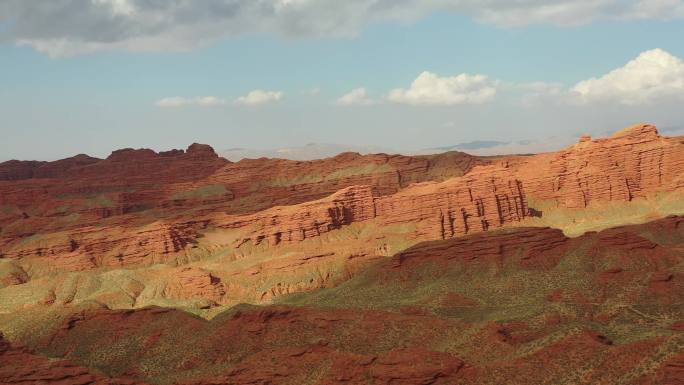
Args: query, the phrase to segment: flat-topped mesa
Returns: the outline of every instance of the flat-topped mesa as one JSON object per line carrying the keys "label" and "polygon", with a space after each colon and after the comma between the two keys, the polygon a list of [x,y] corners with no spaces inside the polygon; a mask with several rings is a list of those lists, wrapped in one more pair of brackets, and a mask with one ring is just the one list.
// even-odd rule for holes
{"label": "flat-topped mesa", "polygon": [[522,180],[528,195],[536,199],[553,200],[559,207],[574,208],[583,208],[594,202],[628,201],[661,191],[671,191],[684,187],[684,146],[677,142],[659,135],[655,126],[647,124],[640,124],[622,130],[608,138],[593,140],[587,136],[583,136],[578,143],[562,151],[534,156],[529,158],[518,166],[518,178]]}
{"label": "flat-topped mesa", "polygon": [[133,162],[153,159],[175,157],[182,157],[187,159],[200,160],[210,160],[217,159],[218,155],[210,145],[193,143],[186,150],[174,149],[167,151],[163,151],[158,153],[150,149],[137,149],[127,148],[113,151],[107,159],[108,161],[121,162]]}

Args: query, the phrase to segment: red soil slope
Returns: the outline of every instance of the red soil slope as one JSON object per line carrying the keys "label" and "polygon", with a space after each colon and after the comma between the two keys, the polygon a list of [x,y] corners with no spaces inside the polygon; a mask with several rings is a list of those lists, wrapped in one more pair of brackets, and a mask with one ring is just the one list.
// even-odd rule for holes
{"label": "red soil slope", "polygon": [[0,383],[6,385],[33,385],[37,384],[46,385],[145,385],[140,381],[122,378],[112,379],[100,374],[94,374],[89,369],[73,364],[66,360],[53,360],[33,353],[25,347],[13,347],[0,335]]}
{"label": "red soil slope", "polygon": [[208,321],[177,310],[153,308],[137,310],[88,309],[72,315],[33,348],[50,356],[66,358],[81,365],[100,368],[110,376],[126,375],[162,383],[207,384],[506,384],[677,384],[681,379],[681,358],[684,342],[679,323],[672,322],[684,316],[679,300],[684,294],[683,249],[684,217],[670,217],[652,223],[615,228],[570,239],[555,229],[519,228],[424,243],[399,254],[340,287],[293,298],[300,306],[239,307]]}

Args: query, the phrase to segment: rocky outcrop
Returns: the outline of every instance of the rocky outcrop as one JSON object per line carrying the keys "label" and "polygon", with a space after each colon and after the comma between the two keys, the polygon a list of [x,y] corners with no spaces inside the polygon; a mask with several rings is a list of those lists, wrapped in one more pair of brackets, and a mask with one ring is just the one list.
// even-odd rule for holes
{"label": "rocky outcrop", "polygon": [[[192,248],[201,230],[220,213],[255,213],[279,204],[290,205],[320,199],[350,186],[367,185],[379,196],[394,193],[414,182],[445,179],[463,174],[476,165],[489,163],[479,158],[460,153],[418,157],[379,154],[364,156],[348,153],[324,160],[304,162],[270,159],[247,160],[231,163],[218,157],[210,146],[193,143],[187,150],[175,150],[157,153],[148,149],[126,149],[115,151],[106,159],[100,160],[82,155],[56,162],[36,162],[25,165],[31,172],[13,172],[11,180],[0,180],[0,257],[19,258],[57,258],[60,264],[73,269],[186,260],[186,247]],[[333,227],[346,224],[348,212],[333,214]],[[300,229],[290,229],[294,240]],[[6,162],[3,166],[11,166],[18,162]],[[254,221],[258,216],[241,221]]]}
{"label": "rocky outcrop", "polygon": [[671,191],[684,188],[684,145],[679,138],[666,138],[659,135],[655,125],[641,124],[622,130],[608,138],[593,140],[585,136],[577,144],[559,152],[539,155],[526,159],[516,166],[518,170],[518,178],[523,182],[526,192],[537,199],[552,200],[560,207],[573,208],[583,208],[593,202],[628,201],[661,191]]}
{"label": "rocky outcrop", "polygon": [[227,229],[246,229],[246,233],[236,241],[235,246],[239,247],[248,241],[257,246],[263,242],[273,246],[283,243],[296,243],[308,238],[316,237],[322,234],[352,223],[365,221],[376,218],[373,189],[367,186],[345,188],[328,198],[295,206],[277,207],[254,214],[234,217],[230,216],[217,219],[220,227]]}
{"label": "rocky outcrop", "polygon": [[320,199],[347,187],[356,186],[371,186],[381,196],[393,194],[414,183],[429,181],[441,181],[463,175],[479,165],[490,164],[489,160],[458,152],[451,152],[432,156],[410,156],[381,154],[361,155],[354,153],[344,153],[332,158],[313,161],[296,161],[277,159],[247,159],[228,165],[212,176],[211,183],[222,183],[235,193],[236,198],[226,211],[233,214],[244,213],[252,213],[275,206],[292,205]]}
{"label": "rocky outcrop", "polygon": [[526,202],[522,184],[507,169],[494,166],[478,167],[464,177],[456,178],[440,183],[430,183],[415,185],[391,196],[379,198],[376,202],[376,215],[382,225],[413,224],[417,226],[415,237],[429,239],[444,239],[497,228],[523,220],[527,214]]}
{"label": "rocky outcrop", "polygon": [[226,288],[222,283],[220,279],[209,272],[200,268],[184,267],[179,270],[172,281],[168,282],[165,287],[162,294],[164,298],[185,299],[205,299],[213,303],[218,303],[222,301],[223,297],[226,293]]}
{"label": "rocky outcrop", "polygon": [[[193,144],[188,149],[159,153],[147,149],[114,151],[105,161],[79,156],[67,162],[42,165],[37,169],[54,168],[62,173],[61,179],[42,178],[0,182],[0,256],[16,260],[32,259],[50,261],[66,270],[86,270],[101,267],[120,267],[158,263],[182,264],[220,247],[239,249],[239,258],[244,257],[249,245],[262,247],[295,245],[352,225],[373,226],[381,240],[386,229],[400,229],[407,242],[452,238],[518,223],[529,216],[528,201],[548,201],[563,208],[581,208],[593,202],[625,201],[663,191],[684,191],[684,147],[680,139],[660,137],[652,125],[640,125],[622,131],[609,138],[593,140],[584,136],[580,143],[557,153],[490,161],[458,153],[419,157],[380,154],[363,156],[349,152],[330,159],[304,162],[262,159],[231,163],[218,157],[208,145]],[[345,255],[388,255],[394,251],[382,251],[389,246],[381,242],[355,247]],[[200,237],[214,228],[231,233],[207,249],[197,250]],[[311,252],[320,255],[337,250],[340,244],[329,243]]]}
{"label": "rocky outcrop", "polygon": [[220,219],[227,223],[219,225],[226,228],[249,228],[248,234],[238,240],[238,245],[250,241],[256,245],[267,239],[269,245],[302,241],[348,224],[373,219],[382,226],[409,224],[415,225],[416,229],[409,237],[425,239],[444,239],[496,228],[523,220],[528,215],[527,196],[554,201],[561,207],[576,208],[584,207],[592,202],[627,201],[660,191],[668,191],[684,188],[684,146],[675,141],[659,136],[654,126],[639,125],[622,131],[607,139],[592,140],[585,136],[579,144],[561,152],[502,162],[498,165],[476,167],[467,175],[439,183],[416,184],[391,195],[382,196],[369,187],[360,186],[341,191],[330,198],[292,207],[276,208],[245,217]]}
{"label": "rocky outcrop", "polygon": [[31,259],[44,262],[42,269],[49,271],[54,264],[59,263],[55,268],[71,271],[91,270],[101,267],[118,267],[159,263],[188,263],[186,251],[193,248],[199,235],[199,231],[207,226],[207,221],[191,222],[169,225],[157,222],[145,226],[130,228],[123,226],[84,227],[73,230],[68,237],[33,236],[23,240],[15,240],[11,238],[0,238],[0,244],[6,242],[2,252],[5,258],[16,260]]}
{"label": "rocky outcrop", "polygon": [[328,198],[295,206],[278,207],[247,216],[216,218],[215,223],[225,229],[245,229],[245,233],[235,243],[236,248],[247,242],[257,245],[265,241],[272,246],[282,243],[299,242],[351,224],[373,220],[380,226],[405,225],[415,225],[415,231],[406,235],[411,238],[444,239],[496,228],[524,220],[527,210],[521,183],[513,179],[507,179],[508,170],[495,167],[484,167],[465,176],[438,183],[418,184],[407,188],[396,194],[381,197],[370,186],[355,186],[342,190]]}

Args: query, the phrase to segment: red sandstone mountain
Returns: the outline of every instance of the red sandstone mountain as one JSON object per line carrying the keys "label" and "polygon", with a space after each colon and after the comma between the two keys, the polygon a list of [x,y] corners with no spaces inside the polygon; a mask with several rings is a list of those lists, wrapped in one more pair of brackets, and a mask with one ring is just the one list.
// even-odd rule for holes
{"label": "red sandstone mountain", "polygon": [[[461,153],[421,156],[341,154],[333,158],[304,162],[258,158],[233,163],[217,156],[209,146],[194,144],[184,151],[118,150],[104,160],[82,155],[54,162],[11,161],[0,164],[0,328],[11,341],[28,344],[33,351],[0,343],[0,360],[15,370],[0,373],[0,381],[90,381],[108,383],[107,376],[165,383],[294,384],[311,383],[440,384],[476,383],[551,384],[554,377],[570,383],[629,384],[676,383],[681,380],[681,303],[684,253],[681,216],[684,209],[684,138],[661,137],[653,125],[633,126],[604,139],[583,138],[563,151],[527,156],[480,158]],[[285,303],[281,306],[227,311],[210,322],[180,310],[161,309],[157,306],[183,309],[209,318],[243,301],[252,304]],[[621,224],[657,221],[626,228]],[[548,369],[541,380],[539,367]],[[41,353],[61,360],[46,360]]]}
{"label": "red sandstone mountain", "polygon": [[[157,154],[150,150],[119,150],[103,161],[55,168],[61,170],[47,179],[36,177],[27,180],[0,182],[0,206],[5,208],[1,217],[0,249],[6,258],[16,259],[42,257],[61,260],[68,270],[186,260],[188,254],[208,228],[231,229],[240,233],[224,246],[239,249],[246,243],[275,245],[302,241],[351,224],[372,220],[379,226],[410,224],[416,228],[407,236],[414,239],[441,239],[496,228],[523,220],[529,214],[528,199],[546,200],[561,208],[585,207],[593,202],[626,202],[655,193],[679,190],[684,187],[684,145],[681,138],[662,138],[652,125],[640,125],[622,131],[610,138],[594,140],[585,137],[577,144],[560,152],[490,161],[459,154],[412,158],[401,156],[344,154],[323,161],[301,162],[262,159],[230,163],[216,156],[208,146],[193,145],[188,150]],[[53,164],[45,164],[35,169],[38,174]],[[41,237],[41,242],[31,242],[31,237]]]}
{"label": "red sandstone mountain", "polygon": [[[43,164],[33,171],[32,178],[0,182],[1,227],[0,246],[7,256],[66,255],[80,249],[89,258],[96,253],[101,258],[116,258],[122,253],[124,264],[140,262],[116,249],[126,246],[111,237],[125,232],[124,238],[136,245],[138,255],[183,253],[185,246],[193,244],[198,230],[207,226],[208,218],[217,213],[253,212],[279,204],[294,204],[317,199],[349,186],[367,185],[380,195],[391,194],[413,182],[444,179],[464,174],[474,166],[489,162],[460,152],[424,157],[377,155],[362,156],[349,153],[321,161],[302,162],[262,159],[231,163],[220,158],[209,147],[194,144],[185,152],[179,150],[156,154],[150,150],[118,150],[105,160],[83,163],[66,160]],[[16,242],[39,233],[52,234],[65,231],[74,233],[65,243],[43,245],[38,249],[27,250],[15,248]],[[104,245],[99,240],[90,246],[87,239],[93,231],[93,226],[103,226],[111,228],[111,234],[97,229],[97,235],[110,239]],[[19,171],[13,171],[16,161],[0,164],[5,175],[17,175]],[[152,222],[155,229],[138,233],[136,229],[148,226]]]}

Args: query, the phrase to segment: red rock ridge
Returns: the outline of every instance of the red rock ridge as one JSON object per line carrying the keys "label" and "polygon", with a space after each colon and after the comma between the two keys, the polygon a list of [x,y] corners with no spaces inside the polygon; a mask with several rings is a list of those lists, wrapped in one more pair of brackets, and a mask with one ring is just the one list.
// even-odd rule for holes
{"label": "red rock ridge", "polygon": [[660,137],[655,126],[647,124],[640,124],[620,131],[608,138],[592,140],[588,137],[583,137],[580,142],[564,150],[554,153],[543,154],[528,158],[515,167],[518,169],[518,178],[522,180],[527,193],[535,198],[555,200],[559,207],[582,208],[592,202],[627,201],[660,191],[671,191],[684,188],[684,146],[680,139]]}
{"label": "red rock ridge", "polygon": [[214,220],[219,227],[230,229],[246,229],[247,233],[236,242],[237,247],[249,241],[256,245],[265,240],[272,246],[282,243],[298,242],[353,223],[374,220],[381,226],[415,224],[416,230],[407,236],[413,238],[444,239],[495,228],[525,219],[527,209],[520,181],[507,178],[509,170],[491,166],[479,168],[466,176],[439,183],[418,184],[405,189],[395,195],[379,196],[369,186],[355,186],[342,190],[328,198],[295,206],[277,207],[247,216],[228,216]]}
{"label": "red rock ridge", "polygon": [[[528,215],[528,198],[551,200],[561,207],[581,208],[593,202],[626,201],[658,192],[684,190],[684,146],[681,139],[660,137],[652,125],[639,125],[622,131],[609,138],[595,140],[585,137],[578,144],[559,152],[526,157],[509,157],[496,164],[461,154],[447,154],[431,157],[344,154],[320,161],[249,160],[233,164],[221,159],[206,145],[191,145],[186,152],[155,153],[151,150],[119,150],[104,161],[68,169],[69,176],[62,180],[42,179],[0,182],[0,205],[16,205],[19,209],[1,215],[0,254],[13,259],[46,258],[69,270],[82,270],[105,266],[126,266],[164,262],[183,263],[191,260],[190,253],[204,230],[210,227],[236,230],[239,238],[230,246],[294,244],[354,223],[372,222],[379,227],[408,225],[407,239],[444,239],[496,228],[521,221]],[[55,194],[102,192],[108,189],[119,191],[104,197],[111,200],[111,207],[91,206],[55,213]],[[225,187],[217,196],[192,198],[174,197],[176,193],[208,186]],[[411,183],[457,175],[468,169],[468,174],[441,182]],[[74,214],[81,216],[71,222],[61,218]],[[136,186],[135,191],[120,191],[124,186]]]}

